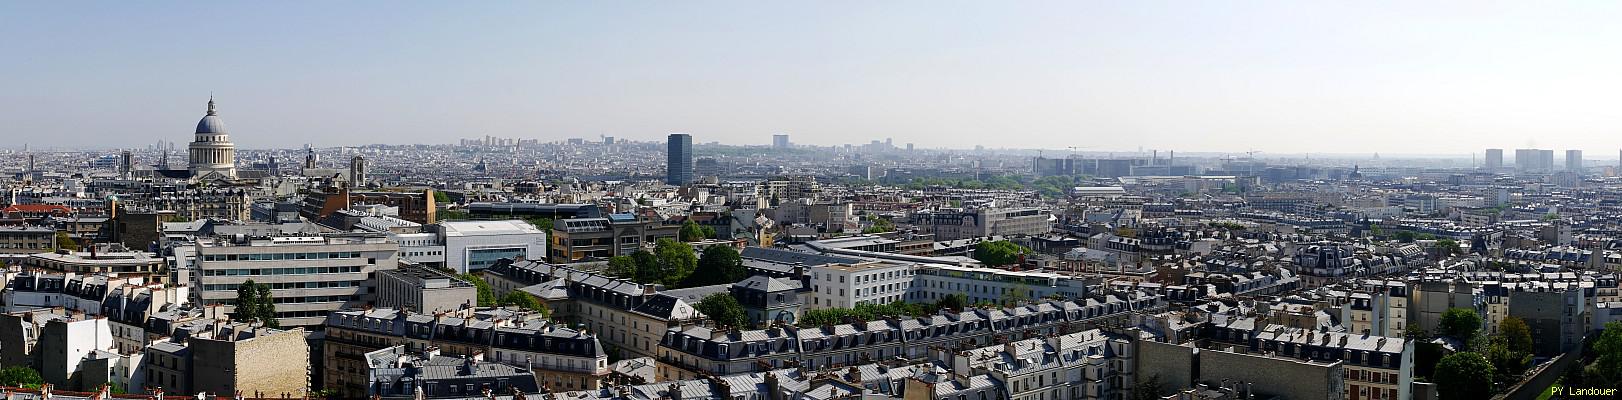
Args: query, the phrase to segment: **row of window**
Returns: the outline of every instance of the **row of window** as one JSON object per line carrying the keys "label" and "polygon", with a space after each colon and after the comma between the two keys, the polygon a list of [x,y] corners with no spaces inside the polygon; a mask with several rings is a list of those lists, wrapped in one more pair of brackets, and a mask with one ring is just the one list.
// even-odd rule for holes
{"label": "row of window", "polygon": [[[356,287],[360,286],[360,281],[322,281],[318,282],[292,282],[270,283],[259,283],[259,285],[268,285],[272,289],[310,289],[333,288]],[[204,291],[234,291],[238,289],[239,284],[204,284]]]}
{"label": "row of window", "polygon": [[316,274],[349,273],[361,272],[362,266],[337,266],[335,267],[298,267],[276,268],[232,269],[204,269],[204,276],[239,276],[262,275],[295,275]]}
{"label": "row of window", "polygon": [[333,296],[306,296],[284,297],[277,297],[273,298],[273,303],[278,304],[322,303],[325,302],[345,302],[358,299],[358,296],[348,295],[335,295]]}
{"label": "row of window", "polygon": [[201,256],[203,261],[264,261],[297,260],[334,259],[361,258],[361,252],[311,252],[309,253],[279,253],[257,254],[231,254],[205,255]]}

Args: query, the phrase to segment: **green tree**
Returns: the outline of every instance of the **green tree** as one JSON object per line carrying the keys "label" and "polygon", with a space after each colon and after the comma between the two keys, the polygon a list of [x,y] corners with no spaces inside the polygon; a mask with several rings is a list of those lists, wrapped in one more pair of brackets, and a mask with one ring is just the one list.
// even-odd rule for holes
{"label": "green tree", "polygon": [[608,265],[605,271],[608,275],[634,280],[636,280],[638,270],[638,266],[635,259],[628,255],[612,256],[608,261]]}
{"label": "green tree", "polygon": [[936,307],[940,309],[944,309],[956,311],[961,311],[970,304],[966,294],[960,293],[950,294],[937,300]]}
{"label": "green tree", "polygon": [[1603,384],[1612,387],[1622,386],[1622,322],[1611,322],[1606,324],[1599,336],[1594,339],[1592,347],[1595,355],[1594,361],[1585,367],[1583,372],[1585,384]]}
{"label": "green tree", "polygon": [[1450,256],[1459,254],[1463,254],[1461,248],[1458,242],[1452,239],[1441,239],[1436,242],[1436,246],[1439,250],[1442,256]]}
{"label": "green tree", "polygon": [[279,322],[277,317],[273,298],[269,284],[259,284],[254,286],[258,298],[257,311],[256,315],[257,319],[267,327],[274,328],[279,328]]}
{"label": "green tree", "polygon": [[250,279],[238,285],[236,298],[234,304],[233,319],[237,321],[246,322],[256,321],[260,314],[259,298],[257,288],[257,284]]}
{"label": "green tree", "polygon": [[895,231],[895,226],[889,219],[883,218],[875,218],[871,226],[867,228],[863,229],[862,233],[867,234],[883,233]]}
{"label": "green tree", "polygon": [[41,386],[44,382],[40,374],[37,370],[23,366],[13,366],[0,369],[0,385],[12,387],[26,387],[31,388]]}
{"label": "green tree", "polygon": [[526,218],[525,221],[540,230],[545,231],[549,231],[554,227],[553,219],[542,217]]}
{"label": "green tree", "polygon": [[1522,319],[1515,317],[1507,317],[1500,325],[1500,331],[1499,335],[1505,339],[1508,350],[1519,353],[1530,354],[1534,352],[1533,341],[1529,327]]}
{"label": "green tree", "polygon": [[630,255],[636,267],[633,281],[646,284],[650,284],[661,283],[662,275],[659,266],[659,258],[653,253],[643,250],[638,250]]}
{"label": "green tree", "polygon": [[499,299],[498,304],[502,306],[514,306],[529,310],[536,310],[542,308],[542,305],[538,298],[528,293],[521,290],[512,290]]}
{"label": "green tree", "polygon": [[475,286],[476,290],[476,298],[477,306],[482,307],[491,307],[496,305],[496,300],[490,285],[479,276],[471,273],[464,273],[457,276],[461,280],[468,282]]}
{"label": "green tree", "polygon": [[706,246],[698,260],[696,268],[686,281],[686,286],[702,286],[737,282],[748,277],[748,272],[743,266],[740,254],[730,246]]}
{"label": "green tree", "polygon": [[433,193],[434,199],[436,204],[450,203],[451,201],[450,197],[445,192],[441,191],[434,191]]}
{"label": "green tree", "polygon": [[1441,400],[1487,399],[1491,395],[1493,386],[1494,368],[1492,364],[1480,354],[1469,352],[1460,352],[1442,358],[1436,366],[1432,380],[1437,386]]}
{"label": "green tree", "polygon": [[684,222],[678,233],[679,239],[684,242],[693,242],[703,240],[707,238],[704,231],[704,228],[690,220],[685,222]]}
{"label": "green tree", "polygon": [[1474,310],[1466,308],[1451,308],[1444,312],[1440,319],[1438,326],[1439,334],[1457,339],[1464,342],[1468,342],[1472,340],[1480,329],[1483,320]]}
{"label": "green tree", "polygon": [[750,326],[748,315],[736,298],[728,293],[715,293],[703,298],[694,306],[696,310],[702,313],[719,326],[743,329]]}
{"label": "green tree", "polygon": [[76,251],[80,249],[79,245],[66,231],[57,231],[55,234],[55,245],[57,249],[63,249],[72,251]]}
{"label": "green tree", "polygon": [[656,258],[659,276],[659,280],[668,286],[675,286],[686,279],[695,270],[697,263],[697,256],[691,245],[667,239],[660,239],[656,242],[654,254]]}
{"label": "green tree", "polygon": [[992,241],[982,242],[976,245],[973,254],[973,258],[991,266],[996,266],[1011,265],[1020,262],[1020,256],[1027,253],[1028,250],[1007,240],[1001,240],[997,241]]}
{"label": "green tree", "polygon": [[1416,232],[1405,230],[1400,230],[1395,233],[1394,236],[1399,242],[1406,243],[1410,243],[1416,240],[1417,236]]}
{"label": "green tree", "polygon": [[1518,381],[1531,361],[1531,353],[1512,351],[1504,336],[1494,336],[1486,347],[1485,358],[1493,365],[1495,373],[1494,382],[1511,382]]}

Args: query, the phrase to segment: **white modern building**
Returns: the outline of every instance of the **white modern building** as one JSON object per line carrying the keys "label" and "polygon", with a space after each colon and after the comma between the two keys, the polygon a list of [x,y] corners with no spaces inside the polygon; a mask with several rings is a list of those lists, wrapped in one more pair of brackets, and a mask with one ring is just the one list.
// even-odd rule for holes
{"label": "white modern building", "polygon": [[337,235],[328,237],[312,236],[255,238],[238,241],[199,241],[195,246],[196,267],[193,285],[200,305],[228,305],[226,312],[233,312],[239,286],[249,280],[270,286],[279,323],[283,326],[306,326],[322,324],[329,312],[365,305],[370,291],[371,276],[378,271],[395,269],[399,246],[380,235]]}
{"label": "white modern building", "polygon": [[449,221],[420,226],[420,232],[414,232],[397,230],[388,232],[389,239],[400,244],[400,259],[427,266],[447,268],[461,273],[483,270],[502,258],[544,259],[547,246],[547,233],[522,220],[481,221]]}
{"label": "white modern building", "polygon": [[946,296],[964,294],[971,303],[990,302],[1001,302],[1007,300],[1033,300],[1047,297],[1078,298],[1087,294],[1086,283],[1081,277],[1042,272],[1023,272],[981,267],[971,267],[936,264],[923,264],[916,268],[914,282],[907,300],[913,302],[932,302]]}
{"label": "white modern building", "polygon": [[810,282],[812,290],[808,309],[840,308],[852,308],[859,304],[886,304],[904,299],[913,279],[913,264],[884,261],[874,261],[848,264],[830,264],[810,267],[812,278]]}
{"label": "white modern building", "polygon": [[514,259],[518,258],[542,260],[547,253],[547,240],[545,232],[520,219],[500,221],[452,221],[424,227],[425,231],[434,232],[444,248],[444,258],[443,265],[460,273],[482,270],[492,265],[498,260],[505,258]]}

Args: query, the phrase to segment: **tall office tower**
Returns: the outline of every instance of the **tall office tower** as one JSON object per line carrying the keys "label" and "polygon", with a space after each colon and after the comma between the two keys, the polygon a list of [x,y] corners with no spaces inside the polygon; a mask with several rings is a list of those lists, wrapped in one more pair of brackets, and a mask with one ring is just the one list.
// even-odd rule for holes
{"label": "tall office tower", "polygon": [[1567,150],[1565,153],[1565,157],[1566,170],[1580,174],[1583,172],[1582,152],[1581,150]]}
{"label": "tall office tower", "polygon": [[785,134],[773,134],[773,148],[780,149],[790,148],[789,135]]}
{"label": "tall office tower", "polygon": [[1484,168],[1488,170],[1495,170],[1503,168],[1503,149],[1487,149],[1485,154],[1486,158]]}
{"label": "tall office tower", "polygon": [[667,138],[667,176],[666,183],[673,185],[684,185],[692,182],[693,177],[694,161],[692,151],[692,139],[690,135],[681,133],[672,133]]}
{"label": "tall office tower", "polygon": [[1554,155],[1553,150],[1538,150],[1538,170],[1544,172],[1554,172]]}

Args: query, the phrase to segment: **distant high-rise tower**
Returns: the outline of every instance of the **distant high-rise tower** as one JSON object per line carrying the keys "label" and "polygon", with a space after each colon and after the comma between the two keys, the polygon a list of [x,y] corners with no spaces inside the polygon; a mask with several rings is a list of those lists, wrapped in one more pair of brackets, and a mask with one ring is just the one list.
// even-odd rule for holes
{"label": "distant high-rise tower", "polygon": [[1503,149],[1486,149],[1484,168],[1488,170],[1497,170],[1503,168]]}
{"label": "distant high-rise tower", "polygon": [[1582,150],[1567,150],[1565,153],[1565,157],[1566,170],[1580,175],[1583,171]]}
{"label": "distant high-rise tower", "polygon": [[224,123],[217,115],[214,101],[212,95],[207,105],[206,115],[197,123],[194,139],[189,146],[189,169],[191,177],[202,177],[212,174],[222,178],[234,179],[236,175],[234,152],[234,145],[230,140]]}
{"label": "distant high-rise tower", "polygon": [[368,182],[366,159],[361,155],[357,154],[350,160],[350,187],[364,187]]}
{"label": "distant high-rise tower", "polygon": [[775,134],[772,136],[773,140],[773,148],[780,149],[790,148],[789,135],[785,134]]}
{"label": "distant high-rise tower", "polygon": [[128,150],[123,150],[120,155],[120,161],[118,171],[120,175],[121,179],[128,179],[131,177],[133,161],[132,152]]}
{"label": "distant high-rise tower", "polygon": [[667,136],[667,176],[666,183],[673,185],[683,185],[693,182],[694,162],[692,151],[692,139],[690,135],[681,133],[673,133]]}
{"label": "distant high-rise tower", "polygon": [[1533,149],[1517,149],[1515,153],[1515,164],[1517,172],[1526,173],[1546,173],[1553,172],[1554,165],[1553,160],[1553,150]]}

